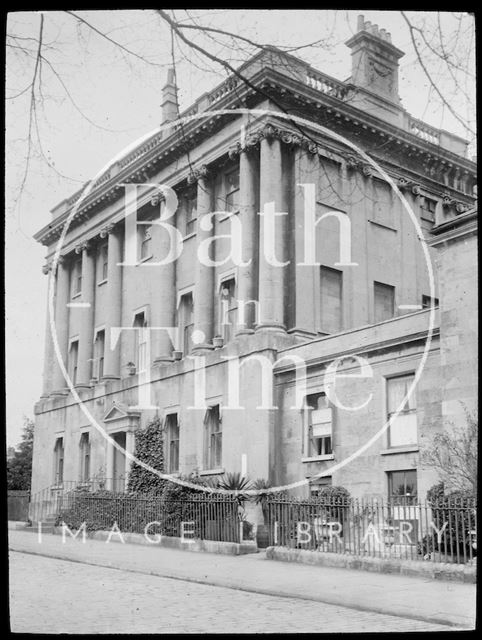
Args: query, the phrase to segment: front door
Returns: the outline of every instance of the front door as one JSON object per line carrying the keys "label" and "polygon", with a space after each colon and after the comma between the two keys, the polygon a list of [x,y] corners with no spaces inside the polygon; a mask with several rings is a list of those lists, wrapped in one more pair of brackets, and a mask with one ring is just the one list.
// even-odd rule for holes
{"label": "front door", "polygon": [[126,432],[119,432],[112,435],[114,440],[121,449],[114,448],[113,465],[113,491],[121,492],[125,490],[125,474],[126,458],[125,454],[126,440]]}

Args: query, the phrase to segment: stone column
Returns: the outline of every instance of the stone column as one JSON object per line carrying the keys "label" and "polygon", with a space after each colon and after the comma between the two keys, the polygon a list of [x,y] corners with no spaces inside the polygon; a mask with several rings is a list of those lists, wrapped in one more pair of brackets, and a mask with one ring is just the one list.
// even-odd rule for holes
{"label": "stone column", "polygon": [[[58,263],[56,278],[55,311],[55,329],[61,357],[65,367],[67,367],[69,329],[69,309],[67,306],[69,300],[70,286],[70,268],[64,257],[60,256]],[[54,350],[53,358],[52,395],[66,395],[68,392],[67,383],[58,362],[57,356]]]}
{"label": "stone column", "polygon": [[[214,267],[203,264],[196,255],[196,265],[194,297],[194,330],[202,332],[204,336],[204,342],[193,343],[193,352],[199,353],[213,348],[212,344],[214,319]],[[214,229],[205,230],[201,228],[201,221],[207,214],[212,213],[213,187],[206,167],[202,167],[195,175],[198,184],[197,193],[197,214],[198,218],[197,239],[197,247],[203,241],[211,237]]]}
{"label": "stone column", "polygon": [[48,263],[43,266],[42,271],[43,273],[48,275],[47,294],[46,330],[45,333],[44,356],[43,381],[43,389],[41,398],[47,398],[52,390],[54,363],[54,355],[52,338],[50,326],[50,317],[48,301],[48,297],[53,278],[52,267],[51,263]]}
{"label": "stone column", "polygon": [[106,322],[104,363],[104,369],[103,380],[113,380],[120,378],[120,337],[114,349],[111,348],[111,340],[110,331],[112,327],[120,327],[121,323],[122,297],[122,267],[118,264],[122,262],[121,232],[119,228],[114,228],[113,223],[103,228],[100,234],[102,238],[108,237],[107,313]]}
{"label": "stone column", "polygon": [[[126,444],[125,449],[126,453],[133,454],[135,449],[135,432],[130,430],[126,431]],[[127,490],[127,485],[129,477],[131,466],[131,462],[130,458],[126,454],[125,461],[125,473],[124,471],[125,478],[125,486]]]}
{"label": "stone column", "polygon": [[76,387],[85,388],[89,388],[92,375],[94,320],[95,286],[95,251],[90,243],[85,242],[75,248],[77,254],[82,254],[82,303],[87,306],[78,309],[82,320],[80,325],[78,358],[77,377]]}
{"label": "stone column", "polygon": [[[107,440],[106,443],[106,486],[108,490],[113,490],[114,459],[114,452],[115,454],[114,446],[111,442]],[[108,435],[112,437],[112,433]]]}
{"label": "stone column", "polygon": [[[174,327],[176,310],[176,260],[153,268],[156,281],[156,292],[151,304],[151,327]],[[151,334],[151,351],[155,365],[172,361],[173,344],[167,332],[154,329]],[[165,259],[169,252],[171,243],[167,230],[155,225],[153,237],[156,241],[155,254],[155,260],[161,261]]]}
{"label": "stone column", "polygon": [[[242,149],[239,158],[240,182],[240,211],[239,215],[242,231],[242,261],[251,263],[247,266],[240,266],[238,270],[237,297],[238,314],[236,335],[253,333],[254,317],[254,303],[247,303],[255,298],[257,293],[256,286],[257,259],[256,252],[257,206],[257,165],[254,152]],[[240,312],[244,314],[244,323],[241,316]]]}
{"label": "stone column", "polygon": [[[272,265],[265,258],[265,233],[263,227],[263,220],[260,219],[259,266],[259,289],[260,319],[256,330],[266,330],[285,331],[284,316],[284,267]],[[260,211],[262,212],[266,203],[274,202],[276,212],[282,212],[283,194],[281,144],[279,139],[265,137],[261,140],[260,159]],[[284,235],[283,231],[285,224],[280,217],[276,217],[276,234],[275,238],[276,258],[279,262],[284,262]]]}

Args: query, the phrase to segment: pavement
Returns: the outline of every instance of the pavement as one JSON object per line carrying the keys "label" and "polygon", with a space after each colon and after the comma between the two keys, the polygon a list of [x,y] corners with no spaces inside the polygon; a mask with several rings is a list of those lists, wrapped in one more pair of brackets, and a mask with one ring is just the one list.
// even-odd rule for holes
{"label": "pavement", "polygon": [[[431,628],[436,624],[468,629],[475,628],[475,584],[437,581],[430,579],[279,562],[267,560],[264,552],[240,556],[232,556],[184,551],[146,545],[122,544],[115,535],[109,542],[87,539],[84,544],[79,537],[75,540],[66,535],[65,543],[60,535],[44,534],[40,542],[36,533],[11,529],[9,533],[9,548],[25,561],[25,556],[29,556],[32,564],[41,560],[37,556],[68,562],[72,572],[72,563],[80,563],[84,567],[76,567],[76,572],[85,571],[88,566],[121,571],[130,574],[128,581],[144,581],[147,586],[152,576],[169,580],[168,592],[191,590],[199,589],[201,584],[221,588],[233,595],[233,591],[275,598],[277,603],[284,600],[308,607],[310,602],[341,607],[347,616],[350,609],[359,617],[361,612],[395,617],[398,621],[397,630],[402,630],[404,624],[420,620]],[[43,589],[49,598],[51,591]],[[281,619],[275,616],[276,624]]]}

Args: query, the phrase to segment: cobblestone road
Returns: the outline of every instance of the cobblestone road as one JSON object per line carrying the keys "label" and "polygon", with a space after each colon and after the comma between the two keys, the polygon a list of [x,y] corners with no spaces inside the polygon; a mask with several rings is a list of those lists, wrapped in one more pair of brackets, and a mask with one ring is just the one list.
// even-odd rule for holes
{"label": "cobblestone road", "polygon": [[240,591],[223,587],[190,583],[185,581],[78,563],[21,553],[10,552],[10,610],[12,631],[28,633],[159,633],[335,632],[432,631],[451,629],[445,626],[293,598],[270,596]]}

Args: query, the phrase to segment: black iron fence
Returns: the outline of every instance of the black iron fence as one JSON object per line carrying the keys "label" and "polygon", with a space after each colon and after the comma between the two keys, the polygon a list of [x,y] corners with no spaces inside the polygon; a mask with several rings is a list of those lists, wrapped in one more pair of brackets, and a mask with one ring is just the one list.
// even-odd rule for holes
{"label": "black iron fence", "polygon": [[476,515],[477,507],[475,499],[458,499],[450,501],[445,499],[438,503],[399,504],[400,501],[382,501],[333,498],[300,499],[268,496],[267,508],[270,545],[361,556],[462,563],[466,563],[476,556]]}
{"label": "black iron fence", "polygon": [[72,530],[85,526],[86,531],[110,530],[116,525],[121,532],[133,532],[153,536],[157,534],[193,539],[212,540],[228,542],[240,542],[242,536],[241,529],[243,522],[237,501],[229,496],[213,494],[193,495],[188,499],[166,500],[159,496],[142,496],[122,493],[81,491],[75,490],[64,493],[58,499],[56,525],[64,523]]}

